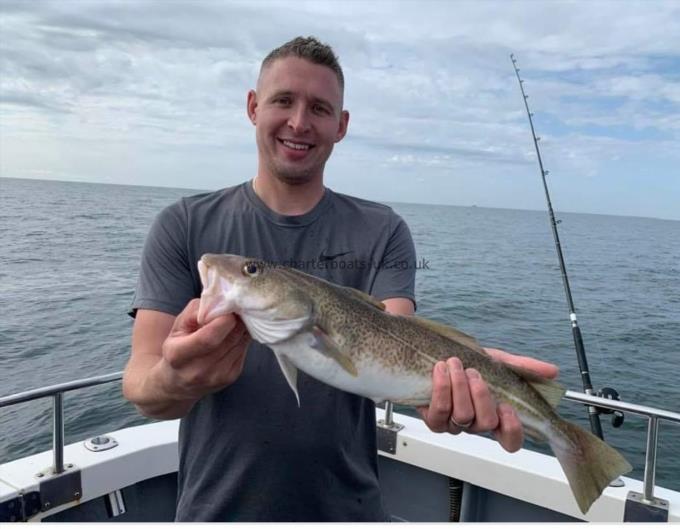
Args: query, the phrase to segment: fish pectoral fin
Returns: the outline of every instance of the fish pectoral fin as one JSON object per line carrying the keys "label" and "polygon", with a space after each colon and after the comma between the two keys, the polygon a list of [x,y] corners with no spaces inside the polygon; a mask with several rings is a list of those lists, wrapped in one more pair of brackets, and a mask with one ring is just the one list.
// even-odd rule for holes
{"label": "fish pectoral fin", "polygon": [[519,367],[504,363],[503,365],[516,373],[527,381],[548,403],[552,408],[556,408],[566,392],[566,388],[556,381],[542,377],[531,371]]}
{"label": "fish pectoral fin", "polygon": [[371,295],[357,289],[351,287],[347,287],[343,286],[341,289],[353,297],[357,298],[377,308],[382,311],[385,311],[385,305],[379,300]]}
{"label": "fish pectoral fin", "polygon": [[290,362],[283,354],[274,353],[284,376],[295,396],[299,408],[300,406],[300,400],[297,385],[297,379],[298,371],[297,367]]}
{"label": "fish pectoral fin", "polygon": [[312,328],[312,333],[315,339],[315,343],[311,346],[320,352],[336,361],[344,370],[354,377],[358,377],[358,371],[352,360],[347,354],[343,353],[339,347],[335,342],[322,328],[317,325]]}
{"label": "fish pectoral fin", "polygon": [[433,332],[457,342],[477,352],[487,355],[487,354],[475,338],[456,329],[438,322],[415,316],[402,316],[412,319]]}

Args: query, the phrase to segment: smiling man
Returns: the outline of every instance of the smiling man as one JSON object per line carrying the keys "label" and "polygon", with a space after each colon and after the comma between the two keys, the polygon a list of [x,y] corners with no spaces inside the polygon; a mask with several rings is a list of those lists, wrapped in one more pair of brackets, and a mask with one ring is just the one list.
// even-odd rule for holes
{"label": "smiling man", "polygon": [[[160,212],[147,238],[131,314],[135,316],[131,356],[124,375],[123,393],[147,416],[163,419],[180,418],[177,521],[384,521],[389,518],[382,505],[378,481],[374,402],[330,387],[301,373],[297,383],[301,407],[290,391],[273,354],[266,347],[251,341],[242,323],[234,315],[222,316],[202,326],[197,322],[200,281],[196,263],[204,253],[234,253],[281,263],[297,263],[303,270],[336,283],[360,289],[382,300],[390,313],[414,313],[415,249],[406,223],[387,206],[332,192],[323,183],[325,165],[334,147],[346,134],[350,115],[343,107],[344,76],[332,49],[315,39],[298,37],[271,52],[263,61],[256,89],[247,94],[247,114],[255,128],[258,151],[258,170],[254,179],[234,187],[183,199]],[[433,372],[434,391],[430,406],[419,411],[431,430],[450,433],[492,431],[507,450],[517,450],[522,444],[522,426],[510,407],[497,407],[485,383],[474,370],[465,370],[456,358],[437,364]],[[492,350],[492,354],[546,376],[555,376],[554,366]]]}
{"label": "smiling man", "polygon": [[[270,176],[280,181],[282,185],[304,185],[314,182],[317,192],[321,191],[324,166],[337,142],[346,135],[350,113],[343,109],[343,77],[340,69],[313,63],[306,59],[293,56],[279,57],[274,52],[264,61],[256,91],[249,91],[247,103],[248,115],[255,126],[261,171],[257,172],[259,177],[265,179]],[[317,194],[316,201],[321,197]]]}

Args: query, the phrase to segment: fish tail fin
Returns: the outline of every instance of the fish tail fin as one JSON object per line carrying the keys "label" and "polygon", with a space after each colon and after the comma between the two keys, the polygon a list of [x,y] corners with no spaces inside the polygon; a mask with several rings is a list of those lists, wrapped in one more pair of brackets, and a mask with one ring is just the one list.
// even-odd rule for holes
{"label": "fish tail fin", "polygon": [[561,419],[556,428],[556,435],[550,436],[550,445],[565,473],[573,494],[580,509],[583,514],[587,512],[592,504],[601,494],[604,489],[616,478],[632,470],[631,466],[621,454],[594,435],[577,426]]}

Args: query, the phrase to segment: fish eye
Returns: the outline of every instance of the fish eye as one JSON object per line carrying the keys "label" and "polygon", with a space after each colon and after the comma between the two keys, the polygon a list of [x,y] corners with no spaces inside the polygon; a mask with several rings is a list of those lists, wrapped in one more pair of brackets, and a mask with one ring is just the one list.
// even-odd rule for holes
{"label": "fish eye", "polygon": [[260,270],[259,266],[255,263],[247,263],[243,268],[243,273],[248,276],[254,277],[258,275],[260,271]]}

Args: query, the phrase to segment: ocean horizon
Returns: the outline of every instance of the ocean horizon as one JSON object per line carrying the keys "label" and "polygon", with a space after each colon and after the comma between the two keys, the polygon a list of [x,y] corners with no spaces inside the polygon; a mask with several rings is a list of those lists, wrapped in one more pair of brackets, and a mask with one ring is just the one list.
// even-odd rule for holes
{"label": "ocean horizon", "polygon": [[[19,177],[6,177],[0,176],[0,179],[15,180],[23,180],[85,184],[103,185],[127,187],[135,188],[140,187],[152,189],[165,189],[183,191],[188,191],[196,194],[210,192],[235,185],[239,183],[227,185],[213,189],[205,189],[185,187],[165,186],[154,186],[142,184],[129,184],[110,182],[100,182],[84,180],[71,180]],[[428,206],[446,206],[466,208],[465,207],[498,210],[538,212],[543,212],[547,213],[547,209],[528,209],[501,207],[487,206],[475,204],[467,205],[432,202],[409,202],[388,200],[388,201],[373,198],[369,199],[379,203]],[[675,222],[680,222],[680,218],[676,219],[637,215],[615,215],[610,213],[582,212],[559,209],[554,208],[555,213],[567,213],[583,215],[593,215],[611,217],[623,217],[656,220]],[[335,191],[345,194],[353,194],[339,191],[331,187]]]}

